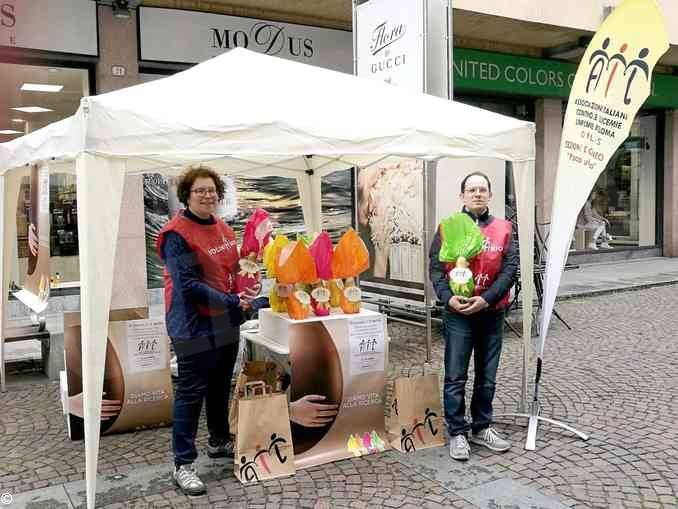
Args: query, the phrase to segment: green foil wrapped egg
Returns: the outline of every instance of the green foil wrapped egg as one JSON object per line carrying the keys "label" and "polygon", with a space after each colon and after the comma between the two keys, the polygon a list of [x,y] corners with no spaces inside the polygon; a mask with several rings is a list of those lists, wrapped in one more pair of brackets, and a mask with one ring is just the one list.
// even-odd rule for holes
{"label": "green foil wrapped egg", "polygon": [[454,268],[449,273],[449,285],[454,295],[467,298],[473,297],[475,286],[472,272],[468,267],[468,261],[463,257],[459,257]]}

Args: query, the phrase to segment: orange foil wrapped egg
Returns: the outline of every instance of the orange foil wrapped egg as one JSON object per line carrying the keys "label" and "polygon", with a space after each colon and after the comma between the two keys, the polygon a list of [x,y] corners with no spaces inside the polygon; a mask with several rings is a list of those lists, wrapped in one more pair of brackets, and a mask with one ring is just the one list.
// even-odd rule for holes
{"label": "orange foil wrapped egg", "polygon": [[314,261],[308,249],[302,241],[291,242],[281,250],[276,269],[278,284],[294,285],[294,289],[290,293],[287,299],[287,311],[290,318],[297,320],[306,319],[311,313],[311,296],[303,289],[302,285],[315,283],[318,279]]}
{"label": "orange foil wrapped egg", "polygon": [[340,297],[340,306],[344,313],[352,314],[360,312],[361,302],[361,293],[360,289],[357,285],[355,278],[369,267],[369,254],[364,243],[355,230],[350,227],[341,237],[334,251],[332,262],[332,272],[334,277],[343,279],[343,290]]}

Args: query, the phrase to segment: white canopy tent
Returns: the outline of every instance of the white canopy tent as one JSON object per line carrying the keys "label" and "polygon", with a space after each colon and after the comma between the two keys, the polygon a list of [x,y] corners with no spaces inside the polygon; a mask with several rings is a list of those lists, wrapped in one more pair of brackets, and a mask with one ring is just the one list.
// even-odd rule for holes
{"label": "white canopy tent", "polygon": [[[334,171],[365,166],[392,155],[432,160],[443,158],[491,157],[512,162],[517,191],[522,274],[532,274],[535,140],[533,124],[424,94],[413,94],[383,83],[237,49],[170,77],[98,96],[83,98],[79,110],[70,118],[0,146],[0,196],[5,201],[2,209],[3,268],[2,277],[3,305],[0,316],[4,328],[12,243],[16,242],[14,214],[21,173],[27,164],[47,163],[53,171],[75,171],[77,178],[86,464],[88,507],[94,507],[106,336],[110,306],[114,258],[124,174],[148,172],[177,173],[187,164],[203,162],[226,174],[273,175],[297,178],[307,230],[319,231],[321,222],[321,177]],[[530,277],[523,280],[523,321],[526,346],[530,341],[532,297]]]}

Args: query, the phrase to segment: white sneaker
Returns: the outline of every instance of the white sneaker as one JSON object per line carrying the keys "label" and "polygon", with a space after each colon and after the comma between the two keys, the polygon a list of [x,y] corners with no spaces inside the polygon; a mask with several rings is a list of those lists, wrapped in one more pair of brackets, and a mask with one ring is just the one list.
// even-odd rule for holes
{"label": "white sneaker", "polygon": [[607,249],[611,249],[611,248],[610,244],[606,241],[605,241],[600,244],[601,249],[602,248]]}
{"label": "white sneaker", "polygon": [[198,476],[194,464],[186,464],[175,468],[173,475],[174,480],[180,489],[182,490],[184,494],[194,496],[203,495],[207,491],[205,485]]}
{"label": "white sneaker", "polygon": [[477,445],[481,445],[495,452],[504,452],[510,449],[511,445],[509,442],[499,435],[494,428],[488,427],[475,434],[475,433],[471,435],[470,442]]}
{"label": "white sneaker", "polygon": [[178,365],[177,356],[173,355],[170,360],[170,372],[171,376],[175,378],[178,377]]}
{"label": "white sneaker", "polygon": [[589,243],[588,248],[589,249],[594,250],[598,250],[596,243]]}
{"label": "white sneaker", "polygon": [[469,444],[465,435],[460,434],[451,438],[449,451],[451,458],[460,461],[467,461],[470,456],[470,448]]}

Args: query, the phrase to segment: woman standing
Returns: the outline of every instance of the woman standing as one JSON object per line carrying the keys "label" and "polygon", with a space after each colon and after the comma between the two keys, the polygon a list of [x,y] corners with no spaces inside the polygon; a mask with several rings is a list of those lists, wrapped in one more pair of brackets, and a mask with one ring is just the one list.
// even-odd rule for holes
{"label": "woman standing", "polygon": [[207,452],[210,457],[233,457],[233,443],[230,437],[227,412],[231,378],[238,349],[239,327],[243,320],[243,311],[249,307],[249,302],[256,294],[257,288],[239,295],[234,293],[234,284],[239,258],[233,230],[214,214],[218,204],[224,197],[224,184],[215,171],[205,165],[187,169],[181,178],[177,190],[178,200],[186,206],[158,233],[157,250],[164,263],[166,325],[177,357],[178,367],[174,407],[173,446],[175,459],[174,480],[184,493],[197,496],[206,492],[206,487],[197,474],[193,464],[197,456],[195,442],[202,405],[205,398],[209,438]]}

